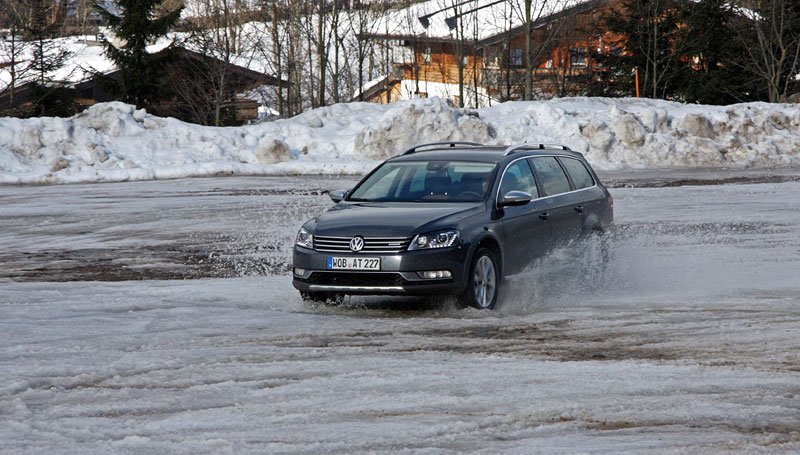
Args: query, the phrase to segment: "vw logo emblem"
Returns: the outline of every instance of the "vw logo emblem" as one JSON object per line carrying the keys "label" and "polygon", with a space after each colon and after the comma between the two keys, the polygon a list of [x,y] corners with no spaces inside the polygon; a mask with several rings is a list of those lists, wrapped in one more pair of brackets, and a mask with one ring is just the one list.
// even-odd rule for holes
{"label": "vw logo emblem", "polygon": [[364,246],[364,241],[363,237],[359,236],[355,236],[357,237],[352,238],[349,244],[350,249],[354,252],[358,252],[362,250]]}

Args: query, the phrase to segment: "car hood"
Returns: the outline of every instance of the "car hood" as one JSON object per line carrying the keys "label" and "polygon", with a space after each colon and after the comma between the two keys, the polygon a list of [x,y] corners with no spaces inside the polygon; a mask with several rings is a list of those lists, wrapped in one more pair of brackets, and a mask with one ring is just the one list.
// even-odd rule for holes
{"label": "car hood", "polygon": [[318,217],[313,227],[315,235],[328,236],[381,236],[404,237],[430,231],[457,227],[460,220],[486,210],[483,202],[463,203],[354,203],[341,202]]}

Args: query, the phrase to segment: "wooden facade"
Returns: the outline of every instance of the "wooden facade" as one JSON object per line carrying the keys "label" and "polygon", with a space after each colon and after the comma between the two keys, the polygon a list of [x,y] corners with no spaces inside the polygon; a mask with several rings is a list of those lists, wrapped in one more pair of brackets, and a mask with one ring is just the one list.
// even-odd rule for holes
{"label": "wooden facade", "polygon": [[382,104],[388,104],[394,101],[401,99],[400,92],[400,79],[391,75],[387,75],[374,82],[361,93],[357,93],[351,100],[352,102],[361,101],[372,102]]}
{"label": "wooden facade", "polygon": [[[601,29],[602,16],[618,5],[619,0],[591,0],[532,22],[532,43],[530,55],[525,55],[525,27],[521,26],[475,41],[419,36],[371,35],[371,38],[399,40],[411,49],[412,60],[397,63],[398,72],[407,83],[422,87],[427,82],[442,84],[467,86],[472,94],[480,90],[493,100],[501,101],[522,99],[524,91],[527,60],[532,59],[532,76],[534,96],[540,98],[581,95],[593,73],[602,70],[591,56],[596,52],[605,53],[618,52],[619,37]],[[424,98],[427,94],[421,89],[413,94]],[[463,100],[465,105],[471,105],[470,100]],[[461,100],[453,99],[457,106]],[[459,61],[462,69],[459,76]]]}
{"label": "wooden facade", "polygon": [[[174,57],[164,66],[167,73],[165,77],[165,97],[148,108],[154,115],[175,117],[188,122],[211,124],[211,119],[199,119],[196,106],[209,101],[205,77],[221,65],[228,66],[225,90],[229,92],[229,101],[224,104],[223,109],[230,113],[228,122],[234,124],[246,122],[258,118],[259,102],[234,94],[248,91],[262,85],[276,85],[287,86],[289,82],[236,65],[224,62],[215,58],[183,48],[171,49]],[[97,103],[114,100],[94,78],[75,85],[77,103],[84,108]],[[178,94],[168,81],[179,81],[181,90]],[[112,78],[116,77],[117,71],[104,76]],[[196,105],[191,110],[186,107],[190,104]]]}
{"label": "wooden facade", "polygon": [[[191,123],[236,125],[258,118],[260,103],[243,95],[265,85],[288,87],[288,82],[268,75],[181,47],[164,49],[163,76],[159,81],[158,96],[145,107],[154,115],[175,117]],[[27,82],[0,92],[0,115],[10,115],[23,117],[47,115],[52,116],[71,116],[99,102],[114,101],[118,99],[104,88],[110,86],[102,81],[119,78],[119,71],[113,71],[78,82],[65,81],[42,84]],[[213,102],[219,92],[224,93],[223,102],[218,106]],[[224,83],[218,84],[219,74],[224,71]]]}

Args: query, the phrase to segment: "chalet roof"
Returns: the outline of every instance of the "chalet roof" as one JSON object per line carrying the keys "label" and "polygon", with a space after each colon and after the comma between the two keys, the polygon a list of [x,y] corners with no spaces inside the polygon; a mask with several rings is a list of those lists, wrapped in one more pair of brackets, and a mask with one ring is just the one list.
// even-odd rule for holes
{"label": "chalet roof", "polygon": [[[457,28],[462,29],[464,38],[486,45],[503,39],[507,36],[520,33],[524,24],[524,15],[523,2],[519,0],[454,0],[443,8],[441,0],[430,0],[391,12],[385,16],[381,23],[371,29],[375,31],[367,35],[371,38],[386,39],[400,39],[408,41],[445,42],[454,42],[458,39]],[[540,27],[557,19],[581,12],[590,11],[604,4],[608,0],[558,0],[554,1],[534,2],[532,14],[534,27]]]}
{"label": "chalet roof", "polygon": [[[608,0],[588,0],[544,17],[541,17],[533,21],[531,25],[533,30],[570,16],[590,12],[597,9],[607,3]],[[520,34],[524,32],[524,24],[509,30],[486,38],[479,43],[482,46],[495,44],[513,36]]]}
{"label": "chalet roof", "polygon": [[[233,82],[238,91],[250,90],[261,85],[280,85],[286,87],[289,85],[288,81],[282,80],[272,76],[257,72],[241,66],[231,64],[229,69],[231,76],[229,79]],[[176,59],[189,59],[199,61],[212,61],[217,59],[213,57],[180,47],[176,47],[171,50],[176,53]],[[70,85],[80,90],[93,86],[97,83],[93,77]],[[116,68],[104,74],[109,77],[115,78],[119,72]],[[166,48],[156,53],[165,52]]]}
{"label": "chalet roof", "polygon": [[[48,79],[59,82],[65,85],[77,85],[89,80],[97,73],[111,75],[117,71],[115,64],[105,54],[104,48],[100,42],[88,37],[65,37],[56,39],[69,50],[70,54],[64,65],[48,75]],[[246,78],[260,81],[265,85],[274,85],[281,84],[286,87],[289,83],[273,76],[249,69],[237,60],[233,60],[231,68],[239,75]],[[171,46],[183,57],[198,59],[215,59],[215,57],[206,55],[175,44],[172,39],[161,39],[156,43],[147,47],[147,51],[154,54],[158,53]],[[0,88],[4,88],[9,85],[11,76],[7,68],[0,65]]]}
{"label": "chalet roof", "polygon": [[[400,81],[401,80],[392,75],[385,75],[366,83],[362,86],[363,98],[364,100],[368,100],[378,95]],[[359,94],[358,91],[350,101],[359,101]]]}
{"label": "chalet roof", "polygon": [[[15,87],[13,95],[14,95],[14,105],[18,105],[29,102],[33,99],[32,91],[36,88],[36,84],[33,82],[28,82]],[[11,106],[12,92],[9,88],[0,92],[0,110],[6,110]]]}

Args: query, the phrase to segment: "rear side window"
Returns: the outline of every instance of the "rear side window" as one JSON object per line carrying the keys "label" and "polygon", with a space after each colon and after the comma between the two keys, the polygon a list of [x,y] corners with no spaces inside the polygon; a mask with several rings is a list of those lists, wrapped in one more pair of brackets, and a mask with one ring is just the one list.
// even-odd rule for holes
{"label": "rear side window", "polygon": [[576,159],[562,157],[560,160],[575,185],[576,189],[588,188],[594,185],[594,181],[591,175],[582,162]]}
{"label": "rear side window", "polygon": [[543,190],[546,195],[554,195],[571,191],[568,179],[562,168],[559,164],[555,157],[536,157],[531,159],[534,168],[541,182]]}

